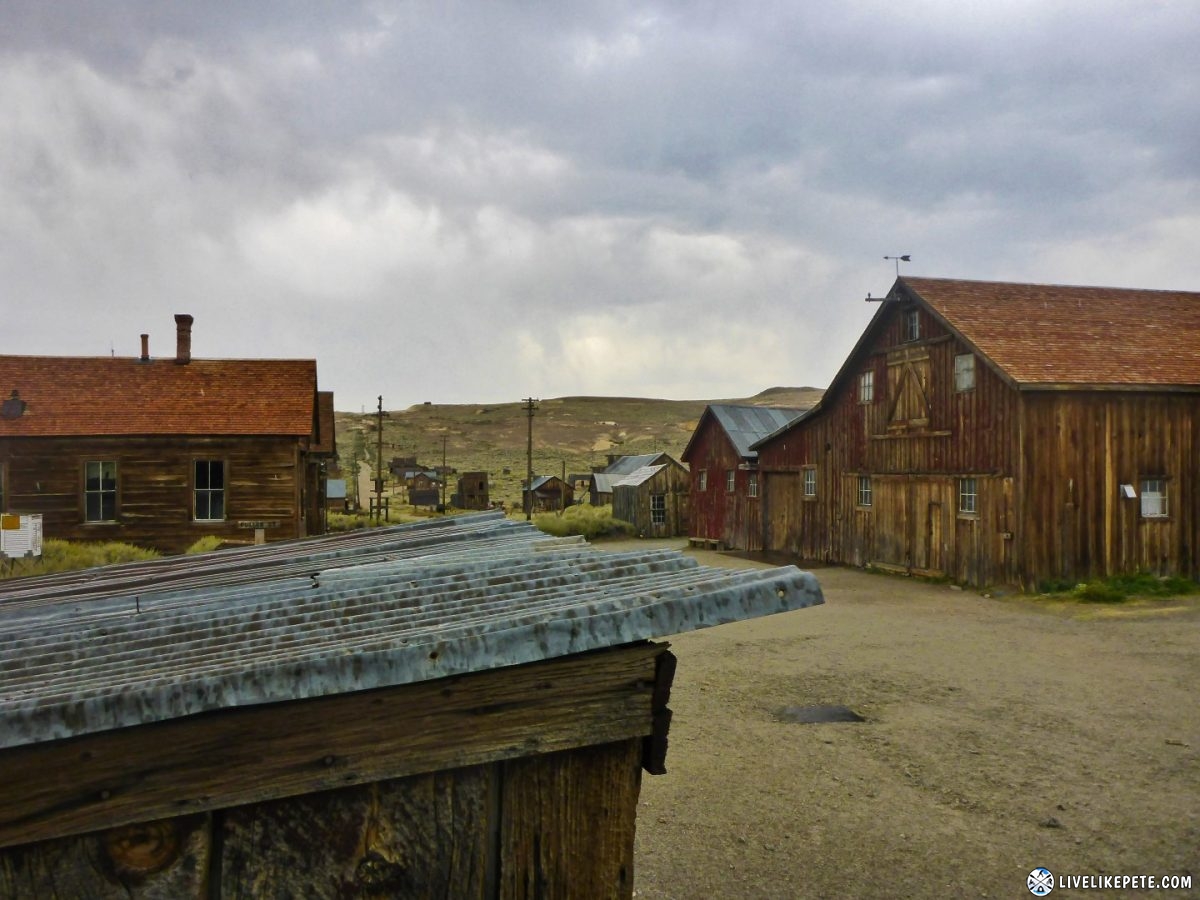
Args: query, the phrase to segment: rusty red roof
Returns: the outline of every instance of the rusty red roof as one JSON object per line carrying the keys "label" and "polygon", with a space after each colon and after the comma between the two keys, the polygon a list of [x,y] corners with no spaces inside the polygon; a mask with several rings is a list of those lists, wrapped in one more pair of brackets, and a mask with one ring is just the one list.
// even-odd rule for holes
{"label": "rusty red roof", "polygon": [[907,292],[916,296],[1015,382],[1029,385],[1200,386],[1200,293],[1171,291],[973,281],[905,276],[898,279],[891,298]]}
{"label": "rusty red roof", "polygon": [[17,436],[150,435],[313,435],[317,378],[315,360],[194,360],[182,366],[171,358],[146,360],[126,357],[60,357],[0,356],[0,399],[9,400],[16,390],[25,410],[15,418],[0,415],[0,438]]}

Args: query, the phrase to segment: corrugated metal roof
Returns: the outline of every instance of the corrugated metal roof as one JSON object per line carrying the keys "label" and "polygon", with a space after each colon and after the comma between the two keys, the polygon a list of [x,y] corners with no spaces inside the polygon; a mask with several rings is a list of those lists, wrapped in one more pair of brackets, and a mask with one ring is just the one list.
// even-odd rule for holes
{"label": "corrugated metal roof", "polygon": [[660,465],[644,466],[614,482],[613,487],[628,486],[637,486],[642,484],[651,478],[656,474],[666,468],[665,464]]}
{"label": "corrugated metal roof", "polygon": [[549,538],[531,526],[492,512],[368,531],[0,583],[0,747],[30,744],[222,709],[405,684],[547,659],[823,603],[816,578],[793,567],[733,571],[704,567],[675,551],[600,552],[578,540]]}
{"label": "corrugated metal roof", "polygon": [[653,463],[666,454],[656,453],[622,456],[616,460],[604,469],[604,474],[621,476],[629,474],[647,465]]}
{"label": "corrugated metal roof", "polygon": [[803,414],[804,410],[785,408],[727,405],[710,405],[709,409],[732,442],[739,456],[746,458],[755,458],[758,454],[751,446],[761,439],[781,428],[791,421]]}

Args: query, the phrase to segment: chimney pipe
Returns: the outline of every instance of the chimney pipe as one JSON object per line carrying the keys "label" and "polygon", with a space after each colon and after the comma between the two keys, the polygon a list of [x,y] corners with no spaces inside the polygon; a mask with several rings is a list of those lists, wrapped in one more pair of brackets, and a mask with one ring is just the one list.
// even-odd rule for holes
{"label": "chimney pipe", "polygon": [[186,314],[176,314],[174,318],[177,326],[177,349],[175,363],[181,365],[187,365],[191,360],[191,329],[193,321],[193,316]]}
{"label": "chimney pipe", "polygon": [[140,335],[141,341],[141,362],[149,361],[149,335],[144,333]]}

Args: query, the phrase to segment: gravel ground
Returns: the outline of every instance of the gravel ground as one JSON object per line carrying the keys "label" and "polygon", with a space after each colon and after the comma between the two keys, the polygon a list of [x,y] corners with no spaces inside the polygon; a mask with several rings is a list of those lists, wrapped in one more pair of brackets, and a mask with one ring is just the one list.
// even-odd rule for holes
{"label": "gravel ground", "polygon": [[[988,597],[946,586],[840,568],[818,568],[827,605],[670,638],[679,662],[671,704],[674,714],[665,776],[644,777],[638,813],[635,890],[637,898],[1030,897],[1025,879],[1042,865],[1058,875],[1193,875],[1193,890],[1156,892],[1156,896],[1200,896],[1200,602],[1193,598],[1107,606],[1057,603],[1016,596]],[[859,723],[796,724],[779,715],[787,706],[845,705],[866,719]],[[687,550],[706,565],[763,565],[726,554]],[[1057,889],[1053,895],[1125,896],[1119,891]]]}

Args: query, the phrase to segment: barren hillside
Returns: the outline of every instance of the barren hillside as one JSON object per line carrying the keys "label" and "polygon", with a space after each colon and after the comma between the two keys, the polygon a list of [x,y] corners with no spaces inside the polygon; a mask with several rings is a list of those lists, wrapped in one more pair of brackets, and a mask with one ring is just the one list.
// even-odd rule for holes
{"label": "barren hillside", "polygon": [[[614,397],[568,397],[539,400],[533,416],[533,464],[535,475],[558,475],[585,472],[606,462],[608,454],[637,454],[662,450],[678,457],[686,445],[707,403],[728,403],[806,409],[818,402],[821,389],[774,387],[749,398],[687,401]],[[522,402],[502,404],[423,404],[384,413],[382,454],[385,468],[393,457],[416,457],[420,464],[430,467],[441,465],[444,451],[446,464],[460,471],[488,471],[492,498],[512,503],[519,501],[521,481],[526,472],[526,450],[529,420]],[[376,414],[338,413],[336,417],[339,456],[345,469],[355,455],[373,468],[378,450]]]}

